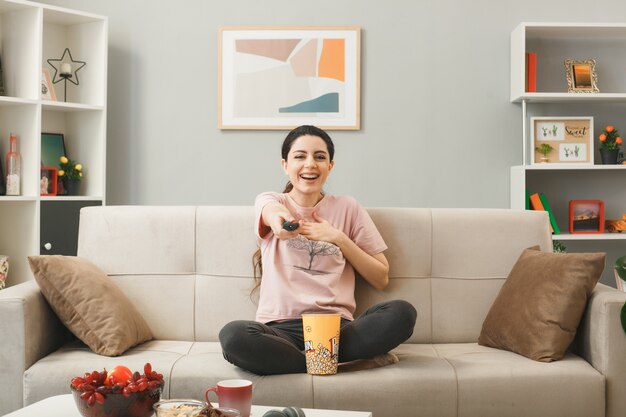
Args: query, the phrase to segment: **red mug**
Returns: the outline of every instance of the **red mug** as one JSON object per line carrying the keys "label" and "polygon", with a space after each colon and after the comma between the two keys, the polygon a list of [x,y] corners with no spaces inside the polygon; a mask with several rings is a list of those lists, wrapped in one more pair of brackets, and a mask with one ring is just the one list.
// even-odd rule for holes
{"label": "red mug", "polygon": [[208,388],[205,392],[205,396],[206,402],[210,404],[209,397],[209,392],[215,392],[218,398],[219,406],[224,407],[237,409],[241,413],[241,417],[250,417],[252,401],[252,382],[248,380],[238,379],[227,380],[219,381],[216,386]]}

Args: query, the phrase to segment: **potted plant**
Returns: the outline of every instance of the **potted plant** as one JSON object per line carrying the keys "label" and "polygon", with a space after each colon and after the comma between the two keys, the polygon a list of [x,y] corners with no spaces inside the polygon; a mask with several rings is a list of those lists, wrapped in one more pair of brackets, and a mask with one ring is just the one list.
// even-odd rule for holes
{"label": "potted plant", "polygon": [[617,164],[618,157],[622,140],[617,129],[615,129],[613,125],[608,125],[603,132],[599,137],[600,145],[600,153],[601,159],[603,164]]}
{"label": "potted plant", "polygon": [[67,195],[79,195],[80,182],[83,178],[82,165],[64,156],[59,157],[60,164],[59,165],[58,176],[62,181]]}
{"label": "potted plant", "polygon": [[544,143],[537,147],[536,146],[536,150],[542,155],[544,155],[540,158],[540,162],[544,163],[549,162],[549,158],[547,156],[554,148],[550,145],[546,143]]}

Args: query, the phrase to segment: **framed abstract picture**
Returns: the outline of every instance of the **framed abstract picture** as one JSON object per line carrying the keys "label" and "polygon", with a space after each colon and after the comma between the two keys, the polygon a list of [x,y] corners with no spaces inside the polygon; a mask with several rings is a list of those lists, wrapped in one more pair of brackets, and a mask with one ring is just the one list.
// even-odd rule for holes
{"label": "framed abstract picture", "polygon": [[309,124],[329,130],[358,130],[360,126],[360,27],[226,27],[219,30],[219,47],[218,124],[220,129],[251,129],[288,130],[300,125]]}

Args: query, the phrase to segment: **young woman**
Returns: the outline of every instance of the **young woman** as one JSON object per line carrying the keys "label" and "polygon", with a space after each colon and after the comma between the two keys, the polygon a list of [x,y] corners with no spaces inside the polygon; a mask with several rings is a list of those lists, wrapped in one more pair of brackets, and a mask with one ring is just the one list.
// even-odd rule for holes
{"label": "young woman", "polygon": [[[353,314],[356,306],[354,296],[355,270],[374,288],[381,290],[388,285],[388,262],[383,252],[387,247],[367,212],[351,197],[324,195],[323,187],[334,166],[334,144],[326,132],[314,126],[301,126],[289,132],[282,146],[282,166],[290,181],[283,193],[266,192],[257,196],[255,203],[257,233],[260,243],[262,274],[259,303],[255,321],[233,321],[222,329],[219,336],[225,359],[246,370],[263,375],[306,372],[306,367],[301,314],[321,312],[340,313],[342,317],[339,348],[339,362],[371,358],[388,352],[409,338],[413,331],[417,314],[415,308],[406,301],[398,300],[380,303],[371,307],[355,320]],[[285,222],[296,223],[298,228],[290,231],[283,227]]]}

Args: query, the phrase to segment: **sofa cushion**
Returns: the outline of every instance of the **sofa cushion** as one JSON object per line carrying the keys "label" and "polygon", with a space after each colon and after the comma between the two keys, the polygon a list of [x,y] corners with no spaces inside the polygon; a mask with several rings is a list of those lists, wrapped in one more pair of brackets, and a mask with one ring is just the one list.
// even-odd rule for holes
{"label": "sofa cushion", "polygon": [[121,290],[97,267],[87,260],[77,257],[54,255],[52,256],[34,256],[28,257],[31,268],[44,296],[59,318],[72,333],[98,354],[108,356],[118,356],[131,347],[153,338],[151,331],[143,318]]}
{"label": "sofa cushion", "polygon": [[587,301],[603,270],[606,253],[560,253],[542,252],[535,247],[524,250],[508,276],[486,317],[479,338],[479,344],[512,351],[538,361],[549,362],[562,359],[575,334],[585,308]]}

